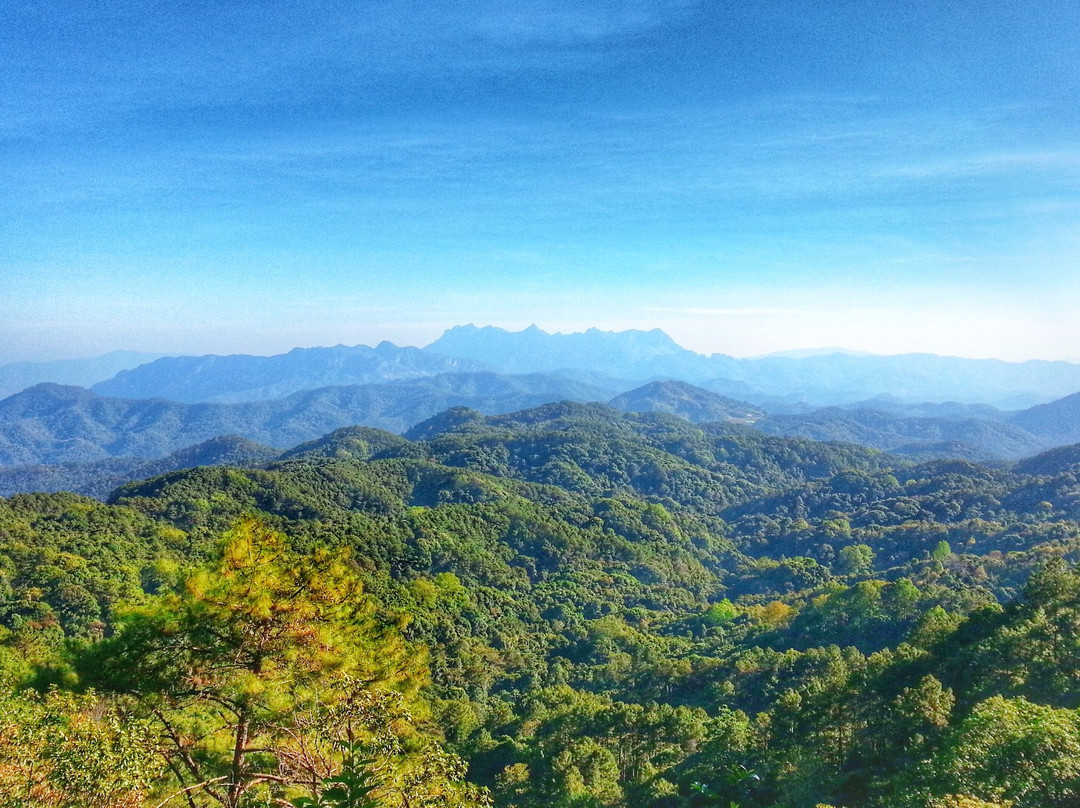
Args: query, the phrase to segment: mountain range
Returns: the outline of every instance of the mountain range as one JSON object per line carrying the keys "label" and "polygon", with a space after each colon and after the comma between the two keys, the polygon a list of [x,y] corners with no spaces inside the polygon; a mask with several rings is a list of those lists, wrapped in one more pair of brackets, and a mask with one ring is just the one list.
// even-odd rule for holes
{"label": "mountain range", "polygon": [[451,373],[473,373],[488,370],[483,363],[468,359],[446,357],[413,347],[399,347],[385,341],[373,348],[361,345],[295,349],[285,354],[269,356],[230,355],[164,357],[133,369],[121,371],[111,378],[93,385],[92,389],[100,395],[135,399],[162,398],[184,403],[208,402],[231,403],[280,399],[300,391],[335,386],[401,381]]}
{"label": "mountain range", "polygon": [[[69,488],[101,497],[114,484],[174,468],[228,462],[229,451],[247,451],[206,442],[226,436],[262,446],[252,457],[264,457],[344,427],[363,425],[399,434],[449,408],[464,407],[482,414],[507,413],[556,401],[603,402],[620,411],[670,413],[695,423],[728,422],[777,436],[857,444],[919,461],[946,458],[996,462],[1012,461],[1080,440],[1080,365],[1058,362],[1013,363],[922,355],[890,356],[810,352],[745,359],[688,352],[660,330],[550,334],[534,326],[519,332],[471,326],[453,327],[425,349],[392,345],[300,348],[276,356],[157,357],[122,353],[65,363],[22,363],[0,367],[0,384],[47,377],[94,380],[92,387],[42,383],[0,400],[0,495],[21,491]],[[1009,407],[1019,401],[1033,406]]]}
{"label": "mountain range", "polygon": [[556,374],[453,373],[400,382],[331,387],[299,392],[277,400],[239,403],[194,403],[105,397],[79,387],[42,384],[0,401],[0,496],[28,490],[71,490],[100,497],[120,483],[178,468],[231,462],[229,456],[267,460],[284,450],[344,427],[361,426],[408,434],[419,423],[445,412],[496,415],[559,401],[605,402],[613,412],[668,413],[695,423],[723,423],[776,436],[861,445],[918,461],[950,457],[976,461],[1012,461],[1057,445],[1080,442],[1080,395],[991,420],[966,417],[962,406],[957,418],[904,416],[877,410],[830,408],[799,414],[776,414],[680,381],[656,381],[611,397],[608,390]]}
{"label": "mountain range", "polygon": [[572,334],[548,333],[534,326],[518,332],[469,325],[453,327],[425,348],[401,347],[391,344],[302,348],[274,356],[229,355],[155,357],[117,353],[91,360],[54,363],[20,363],[0,367],[0,395],[16,392],[41,381],[87,386],[103,396],[142,399],[163,398],[184,403],[235,403],[279,399],[300,391],[335,386],[405,381],[453,373],[556,374],[602,388],[614,395],[657,379],[678,379],[773,412],[797,412],[829,406],[887,409],[945,402],[984,408],[976,417],[993,417],[989,409],[1017,410],[1059,399],[1080,390],[1080,364],[1042,361],[1010,362],[916,354],[881,356],[839,351],[831,353],[799,352],[744,359],[718,354],[707,356],[685,349],[660,330],[607,332],[594,329]]}
{"label": "mountain range", "polygon": [[923,354],[885,356],[850,353],[778,355],[742,359],[720,354],[702,355],[681,347],[661,330],[605,332],[595,329],[573,334],[550,334],[534,326],[519,332],[470,325],[451,328],[427,347],[429,351],[479,362],[505,372],[539,372],[573,368],[602,372],[628,379],[679,378],[718,392],[766,406],[803,401],[818,406],[845,404],[886,394],[912,403],[949,401],[988,404],[1007,409],[1020,409],[1080,391],[1080,363],[1040,361],[1012,363],[994,359],[970,359]]}
{"label": "mountain range", "polygon": [[606,391],[562,377],[534,374],[517,377],[483,373],[463,373],[394,383],[330,387],[302,391],[280,399],[239,403],[185,403],[166,400],[105,397],[80,387],[42,384],[0,401],[0,465],[46,464],[95,461],[120,456],[159,458],[190,445],[227,433],[281,448],[312,439],[343,426],[360,424],[398,432],[451,406],[466,406],[489,413],[510,411],[558,400],[593,400],[607,398]]}
{"label": "mountain range", "polygon": [[280,450],[235,436],[220,436],[180,450],[160,459],[150,460],[130,456],[112,457],[98,461],[6,467],[0,466],[0,497],[11,496],[18,493],[70,491],[104,501],[118,487],[131,481],[159,476],[168,472],[207,466],[257,467],[278,458],[281,454]]}
{"label": "mountain range", "polygon": [[17,362],[0,366],[0,399],[4,398],[39,383],[47,382],[88,387],[97,382],[110,378],[121,371],[139,366],[158,359],[162,355],[127,351],[115,351],[108,354],[91,358],[36,362]]}
{"label": "mountain range", "polygon": [[[233,748],[210,721],[232,721],[235,693],[273,695],[278,716],[294,708],[295,682],[319,699],[281,732],[263,732],[254,762],[274,778],[321,738],[309,732],[344,715],[365,741],[408,719],[396,689],[386,711],[379,691],[359,691],[334,643],[354,641],[357,658],[418,666],[414,675],[389,680],[431,693],[423,724],[402,738],[443,737],[459,758],[415,755],[408,770],[458,768],[492,791],[493,800],[443,801],[448,806],[663,808],[710,806],[1000,806],[999,771],[1026,790],[1015,808],[1073,807],[1080,782],[1076,705],[1076,627],[1080,621],[1080,576],[1071,568],[1080,544],[1080,445],[1056,449],[1005,467],[950,460],[917,464],[859,446],[768,435],[753,427],[770,416],[681,383],[658,382],[622,397],[624,406],[668,406],[711,421],[697,425],[668,412],[621,412],[606,404],[562,401],[499,416],[449,408],[399,434],[352,426],[327,434],[268,461],[275,451],[232,437],[143,466],[159,476],[118,487],[103,504],[65,492],[0,498],[0,667],[31,682],[57,682],[46,703],[34,692],[0,692],[8,770],[38,758],[42,736],[85,746],[108,778],[131,747],[110,745],[132,712],[164,709],[187,733],[177,748],[228,761]],[[66,388],[36,388],[18,396],[22,414],[44,425],[50,397],[77,403],[68,416],[118,413],[131,403]],[[161,757],[165,732],[136,723],[147,760]],[[247,405],[172,404],[174,414]],[[88,722],[101,720],[112,729],[86,732]],[[738,777],[744,789],[720,791]]]}

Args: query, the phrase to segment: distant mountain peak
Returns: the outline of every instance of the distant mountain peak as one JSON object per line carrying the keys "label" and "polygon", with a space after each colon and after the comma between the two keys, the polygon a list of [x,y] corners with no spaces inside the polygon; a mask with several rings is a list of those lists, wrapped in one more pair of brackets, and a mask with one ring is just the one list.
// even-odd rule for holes
{"label": "distant mountain peak", "polygon": [[94,399],[95,395],[89,390],[83,387],[75,385],[68,385],[50,382],[43,382],[32,386],[21,392],[9,397],[13,399],[63,401],[84,401]]}
{"label": "distant mountain peak", "polygon": [[467,425],[481,425],[484,421],[484,415],[466,406],[456,406],[445,410],[415,425],[405,433],[405,438],[415,441],[429,439],[442,433],[461,429]]}
{"label": "distant mountain peak", "polygon": [[114,351],[104,355],[85,359],[59,360],[43,362],[18,362],[0,366],[0,400],[42,382],[48,382],[85,387],[109,378],[119,372],[159,358],[161,354],[151,354],[126,351]]}
{"label": "distant mountain peak", "polygon": [[413,347],[401,347],[384,340],[376,348],[360,345],[293,349],[287,353],[270,356],[248,356],[244,355],[189,357],[167,357],[118,374],[113,378],[95,385],[93,390],[101,395],[135,398],[161,397],[180,402],[192,403],[200,401],[230,403],[282,398],[295,392],[329,387],[424,378],[451,372],[477,372],[487,368],[466,359],[435,354]]}
{"label": "distant mountain peak", "polygon": [[[478,361],[506,372],[521,373],[554,371],[572,368],[603,372],[627,378],[643,379],[660,375],[682,375],[693,380],[718,375],[707,368],[710,359],[683,348],[661,329],[642,330],[606,331],[593,327],[582,332],[564,333],[548,333],[535,324],[516,332],[493,326],[479,328],[472,324],[447,329],[440,338],[425,348],[439,354]],[[670,372],[674,361],[676,373]]]}
{"label": "distant mountain peak", "polygon": [[841,347],[822,347],[820,348],[806,348],[782,350],[766,354],[758,358],[781,358],[798,359],[822,356],[841,355],[857,357],[868,357],[876,355],[870,352],[854,350]]}

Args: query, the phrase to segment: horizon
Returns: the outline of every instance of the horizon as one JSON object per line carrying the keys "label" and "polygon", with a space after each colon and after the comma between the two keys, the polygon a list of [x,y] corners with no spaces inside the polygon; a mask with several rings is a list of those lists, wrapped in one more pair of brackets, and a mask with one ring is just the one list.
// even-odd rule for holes
{"label": "horizon", "polygon": [[449,322],[482,322],[517,330],[535,321],[551,332],[660,328],[688,350],[744,357],[829,346],[878,354],[928,353],[976,358],[1080,361],[1080,40],[1080,6],[1061,0],[1020,7],[1006,2],[944,7],[767,0],[752,7],[668,0],[373,4],[239,2],[198,8],[17,0],[0,8],[5,76],[0,97],[0,364],[129,350],[170,354],[277,353],[303,345],[431,342]]}
{"label": "horizon", "polygon": [[[1080,364],[1080,358],[1047,359],[1039,357],[1017,360],[1011,360],[990,356],[964,356],[923,351],[914,351],[899,353],[877,353],[850,349],[842,346],[824,346],[785,349],[754,355],[739,355],[722,352],[705,353],[683,344],[661,328],[631,328],[615,331],[589,327],[576,331],[564,331],[548,330],[534,323],[515,330],[489,324],[461,323],[444,328],[439,336],[458,328],[495,329],[515,334],[534,329],[549,336],[572,336],[594,331],[609,334],[633,332],[643,334],[658,331],[681,348],[703,356],[724,355],[741,360],[757,360],[771,357],[797,359],[836,354],[843,354],[856,357],[879,357],[920,355],[969,360],[989,360],[1017,363],[1032,361]],[[427,350],[437,338],[418,344],[400,343],[388,338],[356,343],[339,342],[316,345],[295,345],[288,348],[262,353],[247,351],[234,351],[191,353],[160,351],[144,351],[119,348],[96,354],[55,356],[51,358],[0,360],[0,368],[12,365],[94,360],[115,354],[143,354],[157,358],[177,357],[228,356],[253,356],[266,357],[282,355],[297,350],[343,347],[347,348],[364,347],[374,348],[384,341],[398,348],[412,347]]]}

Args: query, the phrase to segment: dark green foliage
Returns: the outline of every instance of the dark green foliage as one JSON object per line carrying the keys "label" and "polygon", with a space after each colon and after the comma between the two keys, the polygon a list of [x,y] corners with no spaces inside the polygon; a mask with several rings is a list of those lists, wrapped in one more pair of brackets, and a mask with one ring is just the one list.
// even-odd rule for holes
{"label": "dark green foliage", "polygon": [[14,631],[57,629],[68,636],[86,638],[103,634],[110,619],[112,605],[118,601],[137,599],[152,576],[147,575],[153,562],[176,557],[188,548],[185,535],[171,526],[153,521],[135,510],[108,506],[70,494],[32,494],[0,499],[0,625]]}
{"label": "dark green foliage", "polygon": [[371,794],[377,789],[371,769],[376,760],[362,758],[362,749],[357,745],[347,745],[340,773],[321,780],[318,797],[298,797],[290,801],[293,808],[379,808],[379,804]]}
{"label": "dark green foliage", "polygon": [[[469,762],[471,780],[490,788],[499,806],[682,808],[735,802],[744,808],[815,805],[937,808],[956,795],[1029,807],[1069,804],[1080,764],[1069,742],[1080,700],[1080,579],[1072,567],[1080,552],[1080,483],[1070,455],[1058,452],[1011,469],[952,460],[913,465],[861,448],[768,437],[733,424],[694,425],[669,415],[628,415],[604,406],[563,403],[494,418],[463,409],[443,413],[404,438],[369,429],[343,429],[259,468],[201,468],[171,473],[119,489],[108,506],[70,495],[19,496],[0,504],[0,672],[40,682],[71,680],[63,661],[65,637],[85,642],[112,631],[114,603],[176,586],[175,566],[215,557],[220,535],[250,513],[285,536],[293,553],[346,551],[378,625],[397,628],[410,644],[427,647],[427,698],[451,749]],[[1029,756],[1050,774],[999,775]],[[753,771],[759,779],[727,782],[724,772]],[[310,799],[337,800],[330,782]]]}

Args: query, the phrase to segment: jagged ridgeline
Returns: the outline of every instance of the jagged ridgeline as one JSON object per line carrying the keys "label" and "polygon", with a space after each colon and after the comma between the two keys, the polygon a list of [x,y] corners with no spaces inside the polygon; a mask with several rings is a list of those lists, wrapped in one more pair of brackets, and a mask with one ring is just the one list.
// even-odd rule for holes
{"label": "jagged ridgeline", "polygon": [[532,328],[515,334],[492,328],[453,328],[427,349],[403,348],[384,342],[375,347],[300,348],[274,356],[164,357],[138,365],[141,357],[121,354],[76,362],[26,364],[0,367],[0,387],[34,379],[85,380],[118,367],[129,366],[89,389],[44,381],[0,400],[0,496],[23,492],[70,490],[101,498],[123,483],[194,465],[269,460],[282,451],[345,426],[362,425],[402,433],[451,406],[465,406],[486,414],[503,413],[560,401],[607,402],[620,411],[673,413],[694,422],[738,423],[772,435],[852,443],[897,454],[915,462],[946,458],[985,462],[1011,462],[1080,440],[1080,365],[1043,362],[1010,363],[916,355],[885,357],[832,354],[735,360],[721,355],[706,357],[681,348],[660,331],[599,332],[559,335]]}
{"label": "jagged ridgeline", "polygon": [[[367,784],[369,805],[630,806],[1072,806],[1080,792],[1080,579],[1071,569],[1080,548],[1080,447],[1063,447],[1008,467],[949,460],[918,464],[860,447],[773,436],[730,422],[695,424],[669,414],[627,414],[603,405],[561,403],[494,417],[453,408],[399,435],[367,427],[346,428],[268,459],[257,447],[230,443],[206,455],[235,451],[233,465],[177,470],[119,488],[105,504],[70,494],[22,494],[0,501],[0,666],[10,694],[3,703],[0,786],[85,805],[155,805],[174,794],[194,805],[335,805],[333,776]],[[72,774],[97,760],[93,785]],[[62,688],[40,699],[16,687]],[[29,756],[49,763],[32,770],[16,762]],[[331,742],[349,737],[358,742],[344,751]],[[265,628],[267,645],[249,645]]]}

